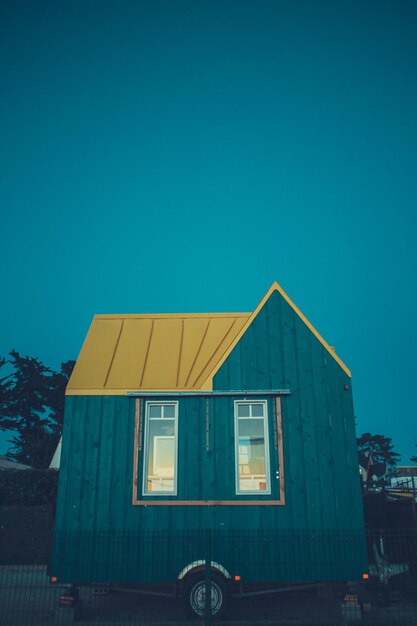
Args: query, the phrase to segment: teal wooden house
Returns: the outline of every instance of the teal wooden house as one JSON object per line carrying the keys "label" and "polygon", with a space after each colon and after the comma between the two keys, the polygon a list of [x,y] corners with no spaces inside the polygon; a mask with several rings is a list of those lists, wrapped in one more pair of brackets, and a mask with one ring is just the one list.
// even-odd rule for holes
{"label": "teal wooden house", "polygon": [[[252,313],[160,315],[95,315],[67,388],[52,573],[64,582],[158,582],[183,580],[200,569],[205,559],[199,533],[208,529],[213,533],[212,566],[226,580],[238,575],[245,581],[274,581],[343,580],[359,578],[366,569],[367,556],[363,539],[363,522],[350,371],[294,304],[276,282]],[[187,533],[186,548],[177,538]]]}

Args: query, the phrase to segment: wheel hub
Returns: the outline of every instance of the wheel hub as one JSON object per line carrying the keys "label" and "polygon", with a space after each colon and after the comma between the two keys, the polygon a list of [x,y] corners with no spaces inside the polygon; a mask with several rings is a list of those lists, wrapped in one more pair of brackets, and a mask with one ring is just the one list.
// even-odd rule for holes
{"label": "wheel hub", "polygon": [[[205,614],[206,600],[206,585],[205,581],[200,581],[195,584],[190,593],[190,602],[194,612],[201,616]],[[213,615],[217,614],[221,607],[223,602],[223,596],[222,591],[215,581],[211,581],[211,614]]]}

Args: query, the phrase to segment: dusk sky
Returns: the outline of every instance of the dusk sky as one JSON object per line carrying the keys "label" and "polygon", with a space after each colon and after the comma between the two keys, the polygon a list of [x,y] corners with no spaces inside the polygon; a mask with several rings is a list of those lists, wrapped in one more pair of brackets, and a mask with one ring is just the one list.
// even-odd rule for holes
{"label": "dusk sky", "polygon": [[[252,311],[275,279],[351,369],[358,430],[390,436],[405,465],[416,452],[417,314],[417,1],[201,1],[159,0],[123,2],[13,2],[0,2],[0,240],[3,259],[0,356],[13,349],[38,358],[53,368],[78,354],[94,313]],[[7,435],[1,433],[0,453],[7,449]]]}

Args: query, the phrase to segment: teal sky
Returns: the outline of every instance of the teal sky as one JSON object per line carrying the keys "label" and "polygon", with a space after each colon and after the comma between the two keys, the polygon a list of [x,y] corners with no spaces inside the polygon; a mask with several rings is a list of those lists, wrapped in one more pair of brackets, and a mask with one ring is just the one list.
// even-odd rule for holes
{"label": "teal sky", "polygon": [[417,450],[417,413],[416,409],[417,225],[417,3],[413,1],[215,1],[55,2],[30,3],[12,0],[1,2],[0,15],[0,249],[3,257],[0,356],[14,349],[39,358],[52,367],[77,355],[94,313],[251,311],[276,279],[351,369],[358,428],[392,437],[405,465]]}

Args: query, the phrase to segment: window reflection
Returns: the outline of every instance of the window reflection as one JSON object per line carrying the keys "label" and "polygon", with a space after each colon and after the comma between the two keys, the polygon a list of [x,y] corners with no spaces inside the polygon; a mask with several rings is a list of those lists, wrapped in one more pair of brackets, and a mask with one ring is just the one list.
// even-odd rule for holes
{"label": "window reflection", "polygon": [[144,494],[151,494],[176,493],[176,465],[177,443],[177,403],[165,404],[154,404],[148,403],[146,415],[145,436],[144,490]]}
{"label": "window reflection", "polygon": [[267,431],[267,407],[265,401],[253,403],[247,402],[236,402],[235,407],[236,464],[237,484],[237,493],[270,493],[269,458]]}

